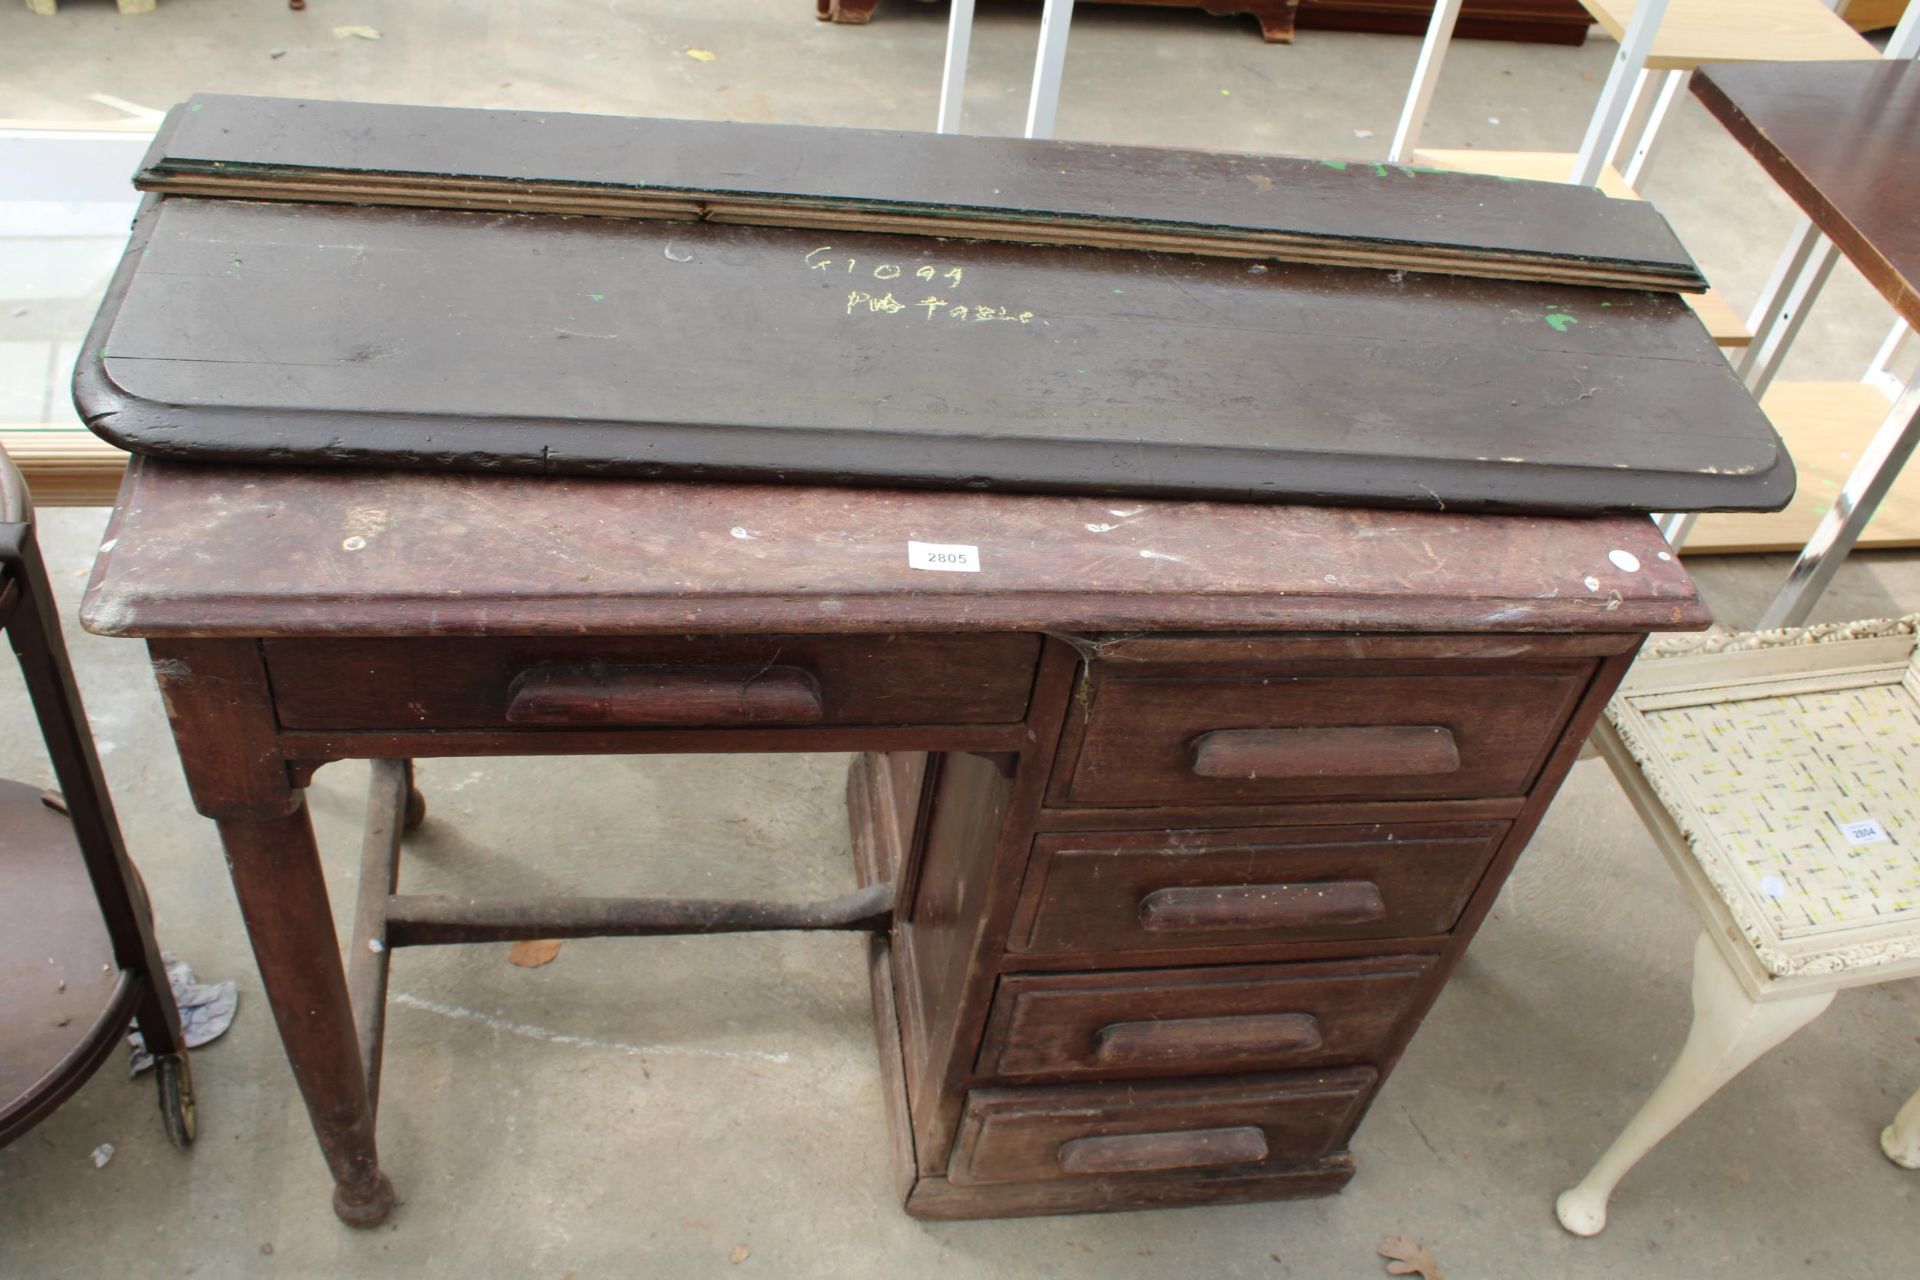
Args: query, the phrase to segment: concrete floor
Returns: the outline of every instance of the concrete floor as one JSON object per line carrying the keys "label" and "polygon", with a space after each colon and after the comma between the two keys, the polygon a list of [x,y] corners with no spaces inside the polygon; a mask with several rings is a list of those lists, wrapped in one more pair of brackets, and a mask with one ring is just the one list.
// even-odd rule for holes
{"label": "concrete floor", "polygon": [[[202,1138],[188,1156],[165,1145],[150,1087],[108,1067],[53,1118],[0,1154],[0,1276],[807,1276],[1374,1276],[1383,1235],[1423,1240],[1452,1276],[1906,1276],[1920,1247],[1920,1178],[1882,1160],[1873,1136],[1920,1078],[1920,988],[1911,982],[1844,994],[1829,1014],[1730,1086],[1628,1178],[1605,1237],[1576,1242],[1552,1222],[1550,1197],[1584,1168],[1655,1081],[1684,1035],[1692,919],[1603,764],[1579,765],[1486,928],[1358,1136],[1359,1177],[1337,1200],[978,1224],[919,1224],[900,1213],[891,1189],[862,967],[851,939],[805,937],[568,943],[552,966],[521,971],[496,946],[406,953],[395,964],[381,1143],[403,1203],[388,1229],[357,1235],[331,1219],[325,1176],[267,1015],[210,825],[191,813],[140,646],[72,634],[76,662],[129,839],[154,895],[164,944],[243,991],[237,1025],[196,1057]],[[303,15],[266,0],[164,0],[157,14],[124,19],[102,0],[66,0],[57,19],[0,7],[0,117],[104,117],[89,91],[163,107],[195,89],[923,128],[934,114],[944,10],[889,0],[868,29],[819,27],[806,0],[620,0],[588,5],[313,0]],[[423,890],[822,895],[850,885],[839,756],[427,763],[421,773],[434,815],[409,852],[408,885]],[[1076,20],[1059,131],[1069,137],[1364,157],[1383,154],[1416,41],[1309,31],[1293,48],[1263,46],[1244,22],[1091,7]],[[1428,136],[1435,145],[1571,149],[1613,49],[1462,43],[1454,49]],[[1750,303],[1794,215],[1755,167],[1689,102],[1648,189],[1735,304]],[[1017,133],[1035,24],[1029,5],[986,5],[976,34],[969,128]],[[1790,376],[1854,377],[1886,328],[1888,313],[1844,265],[1794,356]],[[1920,608],[1920,556],[1880,554],[1847,566],[1820,616],[1871,617]],[[342,909],[351,884],[364,766],[322,771],[312,801]],[[1750,622],[1785,569],[1774,557],[1695,565],[1711,604],[1730,623]],[[70,619],[105,513],[48,511],[44,536]],[[0,775],[48,781],[11,666],[0,675]],[[76,337],[86,306],[0,316],[0,339]],[[378,43],[331,35],[349,22],[382,28]],[[105,1169],[86,1158],[103,1141],[118,1149]]]}

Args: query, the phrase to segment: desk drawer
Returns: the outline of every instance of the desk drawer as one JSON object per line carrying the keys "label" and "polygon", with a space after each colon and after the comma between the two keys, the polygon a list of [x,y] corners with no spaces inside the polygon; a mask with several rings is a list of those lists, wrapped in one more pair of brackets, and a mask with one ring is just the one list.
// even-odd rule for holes
{"label": "desk drawer", "polygon": [[1012,951],[1129,951],[1283,943],[1318,939],[1418,937],[1449,932],[1479,881],[1506,826],[1493,823],[1437,823],[1358,827],[1046,835],[1037,838],[1009,944]]}
{"label": "desk drawer", "polygon": [[1123,1078],[1316,1068],[1379,1062],[1410,1009],[1433,956],[1398,956],[1327,963],[1048,975],[1009,975],[999,983],[978,1069],[982,1075]]}
{"label": "desk drawer", "polygon": [[1524,795],[1565,727],[1595,668],[1587,659],[1547,659],[1505,664],[1371,661],[1297,663],[1223,669],[1216,675],[1095,665],[1081,701],[1089,711],[1053,803],[1108,806],[1256,803],[1291,800],[1507,797]]}
{"label": "desk drawer", "polygon": [[435,729],[959,724],[1010,723],[1024,718],[1041,644],[1039,636],[1022,634],[926,635],[444,639],[267,640],[263,647],[281,725],[297,729]]}
{"label": "desk drawer", "polygon": [[1187,1172],[1199,1176],[1211,1171],[1247,1173],[1320,1159],[1344,1143],[1377,1076],[1370,1068],[1334,1072],[1192,1081],[975,1090],[968,1094],[948,1175],[953,1184],[969,1185]]}

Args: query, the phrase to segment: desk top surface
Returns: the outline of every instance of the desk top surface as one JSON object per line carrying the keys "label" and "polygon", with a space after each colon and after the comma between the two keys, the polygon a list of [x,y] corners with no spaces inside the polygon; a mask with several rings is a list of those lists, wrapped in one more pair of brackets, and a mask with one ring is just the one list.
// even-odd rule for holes
{"label": "desk top surface", "polygon": [[[82,620],[95,633],[142,636],[465,635],[1024,630],[1515,631],[1619,632],[1697,628],[1709,621],[1684,571],[1645,517],[1559,518],[1082,497],[387,472],[205,467],[141,458],[132,463],[87,593]],[[933,571],[909,567],[909,541],[977,547],[978,572]]]}
{"label": "desk top surface", "polygon": [[1693,92],[1910,323],[1920,324],[1920,150],[1920,65],[1902,60],[1866,62],[1783,63],[1703,66],[1692,81]]}

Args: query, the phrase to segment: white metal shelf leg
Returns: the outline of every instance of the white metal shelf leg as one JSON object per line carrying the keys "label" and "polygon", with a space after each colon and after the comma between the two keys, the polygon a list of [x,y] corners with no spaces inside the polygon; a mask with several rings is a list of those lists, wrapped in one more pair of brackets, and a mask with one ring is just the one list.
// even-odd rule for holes
{"label": "white metal shelf leg", "polygon": [[1644,67],[1667,7],[1668,0],[1640,0],[1627,27],[1588,127],[1569,182],[1594,187],[1610,158],[1612,147],[1627,111],[1639,74]]}
{"label": "white metal shelf leg", "polygon": [[1045,0],[1025,131],[1026,139],[1049,138],[1053,136],[1074,0]]}
{"label": "white metal shelf leg", "polygon": [[1388,154],[1389,163],[1409,163],[1423,128],[1464,0],[1437,0],[1416,64],[1414,74]]}
{"label": "white metal shelf leg", "polygon": [[1769,629],[1802,624],[1855,544],[1920,439],[1920,381],[1919,377],[1900,395],[1794,564],[1786,582],[1760,618],[1758,629]]}
{"label": "white metal shelf leg", "polygon": [[1668,514],[1656,522],[1660,531],[1674,552],[1679,552],[1689,536],[1698,516],[1696,512]]}
{"label": "white metal shelf leg", "polygon": [[1920,1169],[1920,1092],[1916,1092],[1901,1108],[1892,1123],[1882,1131],[1880,1138],[1882,1150],[1891,1161],[1907,1169]]}
{"label": "white metal shelf leg", "polygon": [[[1803,215],[1799,219],[1763,286],[1759,297],[1746,320],[1746,327],[1756,341],[1762,339],[1768,326],[1776,322],[1785,301],[1814,250],[1823,238],[1810,219]],[[1744,360],[1739,368],[1744,375],[1747,364]]]}
{"label": "white metal shelf leg", "polygon": [[964,91],[974,13],[974,0],[950,0],[950,13],[936,129],[939,133],[950,134],[959,132],[962,117]]}
{"label": "white metal shelf leg", "polygon": [[1894,324],[1863,375],[1863,380],[1886,393],[1890,399],[1898,398],[1904,382],[1889,368],[1912,330],[1905,319],[1898,319]]}
{"label": "white metal shelf leg", "polygon": [[1608,1199],[1618,1182],[1640,1159],[1722,1087],[1753,1062],[1813,1020],[1829,1006],[1835,994],[1831,991],[1760,1002],[1749,994],[1705,932],[1696,940],[1692,989],[1693,1019],[1685,1044],[1672,1066],[1633,1118],[1581,1182],[1558,1197],[1555,1211],[1564,1228],[1581,1236],[1597,1235],[1606,1225]]}
{"label": "white metal shelf leg", "polygon": [[1789,283],[1784,299],[1754,331],[1749,347],[1735,367],[1756,400],[1764,396],[1816,300],[1839,261],[1839,250],[1831,241],[1816,233],[1803,265]]}
{"label": "white metal shelf leg", "polygon": [[1637,73],[1625,107],[1621,112],[1618,126],[1608,144],[1602,165],[1613,163],[1625,141],[1635,116],[1639,114],[1651,77],[1650,71],[1643,66]]}
{"label": "white metal shelf leg", "polygon": [[1911,59],[1920,56],[1920,6],[1909,3],[1906,8],[1890,39],[1884,56],[1891,59]]}
{"label": "white metal shelf leg", "polygon": [[1665,74],[1651,112],[1623,172],[1623,180],[1628,187],[1637,191],[1663,129],[1667,116],[1687,83],[1689,72],[1673,69]]}

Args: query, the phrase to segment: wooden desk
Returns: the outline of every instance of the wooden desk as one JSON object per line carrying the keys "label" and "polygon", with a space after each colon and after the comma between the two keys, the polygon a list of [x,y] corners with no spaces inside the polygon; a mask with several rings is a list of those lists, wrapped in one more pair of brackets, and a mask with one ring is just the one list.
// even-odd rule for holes
{"label": "wooden desk", "polygon": [[[870,930],[876,1019],[903,1202],[920,1217],[974,1217],[1265,1199],[1333,1192],[1353,1174],[1348,1138],[1477,928],[1645,633],[1706,623],[1687,577],[1645,518],[1557,519],[1037,496],[195,467],[140,458],[131,468],[90,586],[83,620],[96,633],[147,637],[196,806],[217,821],[265,985],[349,1224],[380,1222],[393,1202],[376,1153],[374,1120],[387,949],[449,941],[790,927]],[[859,751],[848,788],[860,893],[818,904],[431,898],[394,893],[399,829],[411,818],[405,762],[420,756],[698,752]],[[355,935],[343,968],[301,788],[321,764],[348,757],[378,761]],[[977,546],[977,573],[910,569],[908,540]]]}
{"label": "wooden desk", "polygon": [[[1705,66],[1691,80],[1695,94],[1909,324],[1920,324],[1920,157],[1920,67],[1908,60]],[[1892,406],[1870,440],[1858,448],[1847,479],[1821,517],[1782,588],[1758,622],[1761,630],[1804,622],[1822,591],[1859,539],[1920,439],[1920,383],[1915,383]]]}

